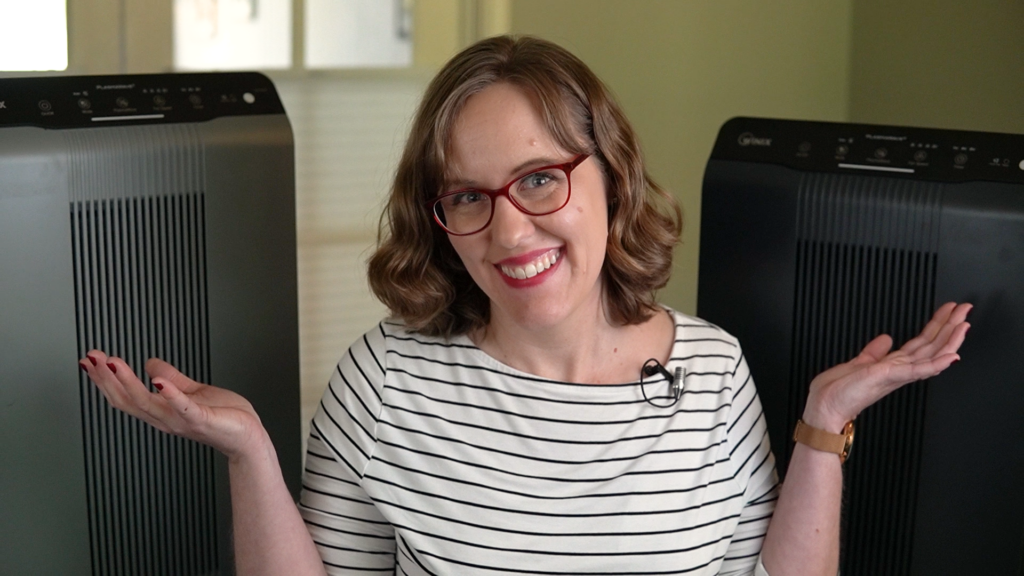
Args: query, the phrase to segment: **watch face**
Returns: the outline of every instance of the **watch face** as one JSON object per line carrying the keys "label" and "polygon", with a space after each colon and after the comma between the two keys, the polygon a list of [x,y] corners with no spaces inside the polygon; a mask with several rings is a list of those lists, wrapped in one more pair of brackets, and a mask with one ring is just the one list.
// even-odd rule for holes
{"label": "watch face", "polygon": [[844,463],[849,457],[852,447],[854,436],[854,422],[850,420],[843,429],[842,433],[846,438],[842,454],[840,456],[841,463]]}

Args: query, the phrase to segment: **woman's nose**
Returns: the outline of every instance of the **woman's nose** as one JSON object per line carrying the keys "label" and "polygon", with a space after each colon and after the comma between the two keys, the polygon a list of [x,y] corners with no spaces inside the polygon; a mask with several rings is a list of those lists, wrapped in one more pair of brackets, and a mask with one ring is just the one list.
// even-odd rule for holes
{"label": "woman's nose", "polygon": [[516,247],[522,239],[532,233],[534,228],[532,217],[522,212],[505,196],[501,196],[495,199],[494,211],[490,225],[492,238],[501,245],[507,247]]}

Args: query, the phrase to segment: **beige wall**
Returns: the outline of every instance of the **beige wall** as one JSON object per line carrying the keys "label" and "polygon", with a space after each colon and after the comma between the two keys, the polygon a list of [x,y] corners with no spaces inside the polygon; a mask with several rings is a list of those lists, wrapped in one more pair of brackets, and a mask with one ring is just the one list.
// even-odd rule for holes
{"label": "beige wall", "polygon": [[171,70],[173,41],[171,27],[173,0],[67,0],[69,47],[69,61],[68,74],[107,74],[167,72]]}
{"label": "beige wall", "polygon": [[1024,0],[903,0],[896,2],[877,0],[856,0],[853,5],[851,67],[850,120],[859,122],[1024,133]]}
{"label": "beige wall", "polygon": [[752,0],[687,1],[675,0],[514,0],[512,6],[512,31],[540,36],[563,44],[589,64],[617,96],[640,135],[653,177],[679,197],[685,211],[686,224],[681,248],[677,252],[673,279],[662,295],[662,301],[690,314],[696,309],[701,178],[719,127],[732,116],[743,115],[845,121],[848,107],[851,1],[794,0],[763,2]]}

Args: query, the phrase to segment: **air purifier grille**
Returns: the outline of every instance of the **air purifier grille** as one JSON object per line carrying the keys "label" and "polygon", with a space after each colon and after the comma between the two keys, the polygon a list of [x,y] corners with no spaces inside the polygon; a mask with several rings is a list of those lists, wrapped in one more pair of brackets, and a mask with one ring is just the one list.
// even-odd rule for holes
{"label": "air purifier grille", "polygon": [[[797,194],[797,271],[788,429],[792,429],[806,401],[808,383],[820,371],[853,358],[870,339],[881,332],[891,335],[898,346],[915,335],[934,310],[937,256],[939,185],[907,181],[887,181],[839,175],[806,173]],[[846,543],[851,553],[843,556],[844,574],[906,574],[910,567],[914,511],[920,466],[927,383],[900,389],[859,417],[856,450],[873,455],[869,458],[852,458],[846,468],[845,520]]]}
{"label": "air purifier grille", "polygon": [[[205,280],[203,195],[189,195],[74,202],[71,215],[79,352],[83,356],[91,347],[109,350],[133,366],[143,366],[148,357],[163,357],[197,380],[209,381],[209,342]],[[94,574],[207,574],[217,567],[213,453],[209,448],[161,432],[110,407],[98,390],[82,375],[81,394],[93,567]]]}
{"label": "air purifier grille", "polygon": [[[91,348],[105,349],[140,368],[150,356],[164,358],[198,381],[209,381],[210,361],[206,284],[204,198],[202,193],[76,201],[70,204],[79,354],[83,355]],[[83,375],[81,389],[85,461],[93,568],[95,574],[199,575],[215,572],[218,561],[213,452],[209,448],[161,432],[110,407],[100,393]],[[129,182],[145,172],[128,176]]]}

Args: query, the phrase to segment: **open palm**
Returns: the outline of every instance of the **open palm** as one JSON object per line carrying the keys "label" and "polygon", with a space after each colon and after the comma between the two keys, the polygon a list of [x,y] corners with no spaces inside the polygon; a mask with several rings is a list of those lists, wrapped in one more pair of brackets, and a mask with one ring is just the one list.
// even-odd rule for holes
{"label": "open palm", "polygon": [[947,303],[939,308],[918,336],[910,340],[897,350],[891,351],[893,343],[889,335],[882,335],[869,342],[858,356],[848,362],[834,367],[818,375],[811,383],[805,415],[808,422],[812,420],[833,428],[853,419],[864,409],[905,384],[935,376],[943,371],[960,358],[957,353],[964,340],[969,327],[966,318],[972,306],[968,304]]}
{"label": "open palm", "polygon": [[242,452],[262,430],[262,425],[251,404],[243,397],[229,390],[195,382],[163,360],[151,359],[146,363],[145,369],[159,393],[151,393],[126,363],[119,358],[106,356],[102,351],[92,350],[79,363],[107,399],[111,405],[164,431],[209,445],[230,457]]}

